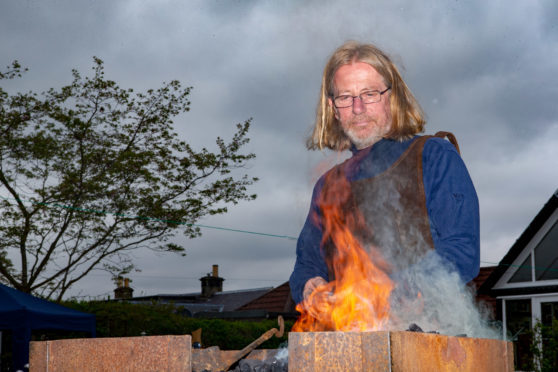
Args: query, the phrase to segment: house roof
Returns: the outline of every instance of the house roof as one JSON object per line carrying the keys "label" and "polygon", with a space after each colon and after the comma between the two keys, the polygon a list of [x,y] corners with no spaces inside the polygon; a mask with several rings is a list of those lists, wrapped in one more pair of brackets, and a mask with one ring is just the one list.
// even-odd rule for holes
{"label": "house roof", "polygon": [[482,294],[487,294],[491,292],[493,287],[526,247],[536,234],[550,217],[558,208],[558,189],[551,197],[523,232],[497,266],[484,282],[479,289],[478,292]]}
{"label": "house roof", "polygon": [[487,279],[497,267],[498,266],[488,266],[486,267],[481,267],[479,271],[479,274],[472,280],[467,284],[473,289],[477,290],[482,286]]}
{"label": "house roof", "polygon": [[272,287],[229,291],[218,292],[209,297],[205,297],[198,293],[176,294],[161,294],[149,296],[134,297],[125,301],[135,303],[141,303],[153,301],[164,303],[172,303],[176,305],[185,307],[192,313],[212,311],[214,312],[233,311],[238,309],[238,308],[270,291]]}
{"label": "house roof", "polygon": [[[270,313],[296,313],[295,304],[291,296],[289,283],[288,281],[275,288],[262,288],[253,290],[235,291],[216,293],[213,297],[206,299],[200,298],[200,294],[196,293],[180,295],[158,295],[156,299],[160,301],[173,302],[178,305],[183,305],[194,313],[199,312],[206,312],[217,311],[221,312],[234,311],[247,312],[260,310]],[[477,291],[498,266],[492,266],[488,267],[481,267],[477,277],[467,284]],[[477,299],[486,303],[491,303],[495,300],[489,296],[477,295]],[[239,306],[234,306],[231,301],[243,302],[247,297],[252,297],[249,301],[245,302]],[[154,296],[148,296],[147,299],[155,299]],[[182,303],[184,299],[191,302],[187,303]]]}
{"label": "house roof", "polygon": [[[286,312],[295,313],[295,305],[296,305],[292,299],[289,283],[288,281],[267,292],[261,296],[253,300],[238,308],[239,311],[256,310],[264,310],[268,312]],[[481,267],[479,273],[468,285],[477,291],[496,268],[496,266],[491,266],[489,267]],[[478,295],[476,299],[492,305],[494,299],[489,296]]]}
{"label": "house roof", "polygon": [[269,291],[261,296],[242,306],[237,310],[264,310],[270,312],[295,312],[295,305],[292,299],[289,283],[288,281]]}
{"label": "house roof", "polygon": [[478,304],[483,304],[484,308],[489,311],[489,317],[496,318],[496,299],[490,295],[484,294],[479,293],[479,288],[483,285],[486,280],[493,272],[498,266],[489,266],[487,267],[481,267],[478,275],[473,280],[468,283],[468,286],[474,290],[475,295],[475,299]]}
{"label": "house roof", "polygon": [[209,303],[223,305],[223,311],[230,311],[237,310],[244,305],[249,302],[257,298],[270,291],[273,287],[268,287],[264,288],[233,291],[216,293],[208,299]]}

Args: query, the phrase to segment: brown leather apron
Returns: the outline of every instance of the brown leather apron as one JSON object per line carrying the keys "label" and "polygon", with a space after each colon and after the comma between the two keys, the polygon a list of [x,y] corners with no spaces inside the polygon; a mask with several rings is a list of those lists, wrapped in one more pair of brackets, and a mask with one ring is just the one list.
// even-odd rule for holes
{"label": "brown leather apron", "polygon": [[[430,227],[423,181],[423,171],[422,156],[424,144],[431,137],[449,138],[459,152],[459,148],[453,134],[446,132],[439,132],[432,136],[417,137],[405,152],[385,171],[373,177],[350,182],[346,180],[342,164],[334,168],[328,175],[322,191],[320,207],[340,202],[343,216],[340,222],[348,225],[361,244],[369,253],[371,258],[378,257],[378,253],[386,260],[390,270],[400,270],[414,263],[429,250],[434,248]],[[335,278],[331,262],[335,255],[335,248],[326,227],[323,245],[331,281]],[[322,213],[327,214],[323,207]]]}

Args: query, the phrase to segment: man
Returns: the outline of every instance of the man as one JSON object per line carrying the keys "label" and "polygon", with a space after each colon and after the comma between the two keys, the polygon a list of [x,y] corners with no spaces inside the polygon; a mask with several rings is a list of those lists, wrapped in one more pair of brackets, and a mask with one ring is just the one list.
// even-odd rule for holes
{"label": "man", "polygon": [[[386,262],[385,271],[392,277],[396,277],[398,271],[420,263],[425,256],[435,254],[452,270],[457,272],[464,283],[474,278],[479,272],[479,224],[478,201],[475,190],[466,168],[460,157],[455,139],[450,133],[442,133],[436,136],[418,136],[424,129],[425,119],[420,107],[389,57],[375,46],[351,41],[338,48],[330,58],[324,70],[314,130],[306,145],[310,150],[327,148],[337,151],[351,150],[354,156],[321,176],[314,189],[310,211],[297,243],[297,257],[290,284],[294,301],[299,304],[318,288],[335,279],[335,272],[332,261],[338,249],[328,227],[327,214],[332,205],[338,205],[345,216],[361,215],[363,222],[349,226],[366,249],[378,251]],[[342,224],[348,222],[347,217],[341,217]],[[444,139],[447,135],[451,143]]]}

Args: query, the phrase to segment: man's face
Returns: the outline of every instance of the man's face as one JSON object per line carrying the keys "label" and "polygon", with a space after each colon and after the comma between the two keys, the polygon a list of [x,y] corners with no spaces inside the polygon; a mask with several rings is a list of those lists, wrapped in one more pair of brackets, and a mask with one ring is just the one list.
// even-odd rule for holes
{"label": "man's face", "polygon": [[[390,129],[391,121],[390,98],[390,90],[381,96],[381,101],[374,103],[365,104],[358,98],[353,98],[353,106],[342,108],[336,108],[331,97],[328,103],[333,106],[336,117],[340,123],[344,132],[355,146],[360,149],[370,146],[382,138],[383,135]],[[371,90],[384,91],[387,87],[381,76],[373,67],[366,63],[360,62],[353,63],[341,66],[335,73],[333,82],[335,89],[334,93],[336,97],[342,95],[359,96],[362,92]]]}

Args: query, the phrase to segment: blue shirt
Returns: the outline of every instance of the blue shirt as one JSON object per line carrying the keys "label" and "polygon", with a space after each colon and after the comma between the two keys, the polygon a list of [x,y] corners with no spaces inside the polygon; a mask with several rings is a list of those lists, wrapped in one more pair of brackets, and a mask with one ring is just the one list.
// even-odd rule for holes
{"label": "blue shirt", "polygon": [[[478,200],[475,189],[465,165],[455,148],[451,143],[441,138],[431,138],[426,141],[423,151],[423,180],[430,227],[436,253],[456,271],[465,283],[477,276],[480,264],[479,216]],[[297,242],[297,258],[290,282],[293,299],[296,303],[302,302],[302,293],[305,283],[311,278],[319,276],[327,280],[328,276],[327,266],[320,246],[322,235],[320,224],[313,219],[320,214],[316,202],[323,185],[324,175],[315,184],[309,213]],[[356,162],[347,170],[346,177],[351,181],[373,177],[388,169],[403,153],[414,140],[410,139],[402,142],[388,139],[382,139],[370,148],[357,151],[353,148],[353,157],[363,151],[367,151],[360,161]]]}

